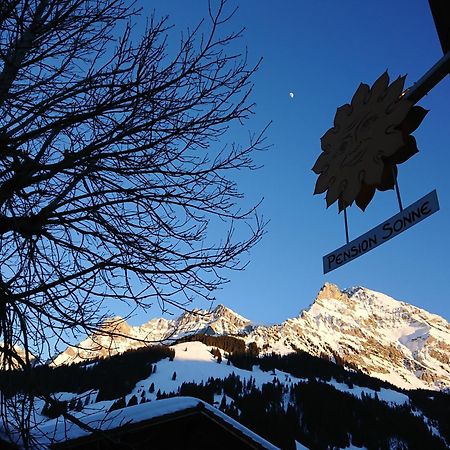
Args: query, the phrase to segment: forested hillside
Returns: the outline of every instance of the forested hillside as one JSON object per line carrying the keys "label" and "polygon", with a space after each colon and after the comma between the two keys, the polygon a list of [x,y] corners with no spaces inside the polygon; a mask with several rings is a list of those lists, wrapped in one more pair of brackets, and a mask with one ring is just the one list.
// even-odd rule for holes
{"label": "forested hillside", "polygon": [[[41,366],[33,369],[37,387],[62,399],[56,409],[44,403],[40,411],[44,418],[55,419],[64,409],[79,415],[100,408],[111,411],[172,396],[193,396],[208,402],[283,449],[295,449],[295,440],[312,449],[345,448],[351,445],[369,449],[445,449],[450,441],[450,395],[434,391],[405,391],[357,371],[349,371],[334,363],[300,351],[287,355],[272,355],[258,356],[257,346],[246,347],[238,337],[225,337],[198,335],[185,340],[172,347],[158,346],[128,352],[109,358],[83,364],[55,367]],[[26,377],[21,371],[3,372],[0,377],[2,391],[9,396],[19,394]]]}

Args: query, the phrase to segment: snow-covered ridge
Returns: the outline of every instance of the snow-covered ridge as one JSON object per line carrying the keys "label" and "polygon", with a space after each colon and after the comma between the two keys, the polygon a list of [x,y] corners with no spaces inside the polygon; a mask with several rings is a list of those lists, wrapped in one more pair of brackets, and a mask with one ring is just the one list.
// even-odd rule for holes
{"label": "snow-covered ridge", "polygon": [[444,389],[450,387],[450,324],[443,318],[404,302],[398,301],[386,295],[361,287],[341,291],[337,286],[325,283],[313,304],[296,318],[287,320],[280,325],[271,327],[258,327],[246,337],[247,342],[253,341],[266,352],[288,353],[295,349],[303,350],[315,356],[327,357],[348,367],[358,369],[370,375],[385,380],[404,389],[424,388],[429,389]]}
{"label": "snow-covered ridge", "polygon": [[384,294],[360,287],[353,288],[341,291],[337,286],[328,283],[323,286],[312,305],[295,318],[289,319],[279,325],[252,327],[250,321],[222,305],[211,311],[196,310],[190,313],[183,313],[177,320],[154,319],[139,327],[131,327],[122,318],[116,318],[105,323],[105,330],[113,330],[119,335],[114,337],[100,334],[89,337],[79,344],[79,348],[69,347],[53,361],[56,365],[107,356],[154,343],[171,342],[186,335],[200,332],[215,335],[241,335],[247,344],[254,342],[263,353],[274,353],[284,354],[299,350],[343,364],[347,367],[357,369],[405,389],[423,388],[440,390],[450,388],[450,324],[443,318],[404,302],[398,301]]}
{"label": "snow-covered ridge", "polygon": [[185,312],[177,320],[170,320],[162,318],[155,318],[140,326],[131,326],[119,316],[106,320],[99,332],[90,336],[74,347],[69,347],[52,361],[52,365],[57,365],[75,363],[97,358],[107,357],[124,352],[128,350],[135,349],[148,345],[163,343],[172,343],[176,340],[188,335],[202,332],[207,334],[222,335],[234,335],[241,334],[250,326],[251,322],[223,305],[219,305],[212,311],[195,309],[191,312]]}

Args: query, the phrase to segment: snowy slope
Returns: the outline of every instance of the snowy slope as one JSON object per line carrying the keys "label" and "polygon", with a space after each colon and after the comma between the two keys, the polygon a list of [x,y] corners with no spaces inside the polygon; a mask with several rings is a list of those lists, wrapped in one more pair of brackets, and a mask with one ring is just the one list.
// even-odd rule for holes
{"label": "snowy slope", "polygon": [[[140,420],[151,417],[155,413],[163,411],[170,412],[186,400],[180,399],[169,402],[165,400],[157,400],[157,392],[177,392],[180,386],[185,382],[193,382],[199,384],[206,381],[209,377],[223,379],[234,373],[244,382],[254,381],[254,386],[260,390],[265,383],[272,383],[275,379],[288,388],[293,384],[307,380],[298,378],[277,369],[270,372],[265,372],[255,365],[251,371],[238,368],[227,364],[226,356],[222,351],[223,361],[219,364],[211,353],[212,348],[199,342],[187,342],[171,346],[175,351],[175,356],[173,360],[163,359],[156,364],[156,370],[148,377],[137,382],[134,388],[124,399],[127,404],[134,395],[140,400],[143,398],[148,402],[106,413],[114,402],[113,400],[90,403],[84,406],[83,411],[71,411],[73,415],[94,428],[101,424],[102,429],[110,429],[121,424]],[[39,416],[34,432],[35,437],[43,444],[53,440],[62,441],[66,438],[73,438],[82,436],[87,433],[75,425],[66,423],[60,419],[49,419],[44,416]],[[398,405],[409,403],[409,398],[405,395],[395,391],[384,389],[378,392],[369,388],[363,388],[356,386],[351,388],[332,379],[327,383],[337,389],[348,393],[360,398],[363,393],[373,398],[379,398],[393,405]],[[60,400],[85,399],[88,394],[95,400],[96,392],[90,392],[81,394],[61,393],[55,396]],[[283,408],[287,408],[290,399],[285,397]],[[150,385],[154,384],[154,391],[150,392]],[[198,402],[197,398],[185,401]],[[41,410],[42,405],[37,405],[37,411]],[[217,408],[221,397],[218,397],[216,406]],[[172,374],[176,373],[175,380]]]}
{"label": "snowy slope", "polygon": [[450,324],[441,317],[383,294],[359,287],[342,291],[332,284],[325,284],[311,306],[295,318],[289,319],[279,325],[252,327],[250,321],[221,305],[211,312],[199,310],[182,314],[177,320],[155,319],[139,327],[130,327],[123,319],[115,318],[105,324],[104,331],[114,330],[118,336],[112,337],[101,333],[89,337],[79,344],[79,348],[69,347],[54,360],[55,365],[111,355],[157,342],[173,342],[178,338],[199,332],[218,335],[237,335],[243,338],[248,345],[254,341],[262,353],[273,353],[284,354],[299,350],[340,363],[351,369],[356,369],[405,389],[421,388],[438,390],[450,387]]}

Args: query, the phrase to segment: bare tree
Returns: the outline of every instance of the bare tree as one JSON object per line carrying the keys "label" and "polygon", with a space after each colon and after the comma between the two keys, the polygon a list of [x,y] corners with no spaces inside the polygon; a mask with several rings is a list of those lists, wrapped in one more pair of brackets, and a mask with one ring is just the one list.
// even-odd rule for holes
{"label": "bare tree", "polygon": [[[138,40],[133,23],[140,19],[136,4],[123,0],[1,0],[0,7],[0,326],[3,366],[30,368],[32,354],[52,354],[54,342],[66,339],[68,333],[93,332],[104,318],[104,306],[112,307],[120,300],[135,308],[147,308],[156,303],[164,310],[168,304],[185,308],[196,298],[212,299],[212,291],[227,280],[223,269],[242,269],[241,256],[261,238],[264,228],[253,207],[241,210],[240,193],[232,177],[239,169],[253,169],[252,152],[264,147],[262,134],[251,137],[245,146],[220,142],[231,125],[242,123],[252,112],[250,79],[257,67],[248,65],[245,54],[233,50],[242,31],[222,33],[232,14],[226,13],[225,0],[209,7],[209,17],[195,28],[184,33],[175,48],[168,20],[151,17]],[[226,230],[217,243],[208,232],[211,224]]]}

